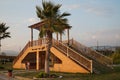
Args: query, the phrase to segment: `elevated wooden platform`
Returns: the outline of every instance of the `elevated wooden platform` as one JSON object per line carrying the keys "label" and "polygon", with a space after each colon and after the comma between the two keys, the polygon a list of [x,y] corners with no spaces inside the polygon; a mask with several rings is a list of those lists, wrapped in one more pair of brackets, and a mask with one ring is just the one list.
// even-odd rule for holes
{"label": "elevated wooden platform", "polygon": [[[95,70],[93,65],[93,61],[95,61],[99,63],[100,64],[105,65],[107,66],[112,64],[112,60],[109,58],[83,45],[74,40],[70,40],[69,43],[70,41],[69,45],[65,42],[63,42],[56,40],[53,39],[53,44],[51,49],[50,62],[50,70],[53,71],[65,72],[69,72],[78,73],[76,72],[83,73],[91,73]],[[35,69],[37,70],[44,69],[45,58],[46,52],[46,39],[44,38],[42,39],[36,40],[31,42],[29,41],[24,48],[17,57],[14,61],[13,66],[13,68],[25,69],[26,67],[26,62],[29,62],[30,64],[30,69]]]}
{"label": "elevated wooden platform", "polygon": [[[66,72],[70,72],[77,73],[75,72],[86,73],[91,73],[92,71],[92,61],[86,58],[81,55],[80,55],[72,50],[70,50],[67,46],[60,42],[56,40],[53,40],[53,47],[51,49],[50,66],[50,70],[55,71]],[[44,69],[44,63],[46,51],[46,48],[45,39],[41,39],[41,40],[34,41],[32,42],[28,42],[24,49],[23,49],[14,61],[13,66],[13,68],[25,69],[26,66],[25,63],[28,62],[30,63],[30,69],[35,69],[37,70]],[[72,58],[72,55],[76,55],[74,56]],[[31,43],[33,44],[31,47]],[[65,52],[67,51],[69,50],[69,52]],[[81,62],[84,61],[85,63]],[[64,50],[61,49],[64,48]],[[81,58],[79,59],[77,59],[77,58]],[[75,56],[76,58],[75,60]],[[74,52],[71,52],[72,51]]]}

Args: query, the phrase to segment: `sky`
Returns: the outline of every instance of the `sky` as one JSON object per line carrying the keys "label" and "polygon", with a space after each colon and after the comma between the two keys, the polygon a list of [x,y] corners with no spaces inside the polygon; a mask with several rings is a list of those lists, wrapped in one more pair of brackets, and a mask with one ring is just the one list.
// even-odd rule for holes
{"label": "sky", "polygon": [[[70,31],[70,37],[87,46],[96,46],[98,41],[99,46],[120,46],[120,5],[120,0],[45,0],[47,1],[51,1],[55,3],[56,4],[62,4],[60,11],[61,13],[66,12],[70,13],[72,15],[68,17],[69,23],[72,27]],[[36,5],[41,6],[42,0],[0,0],[0,22],[3,22],[7,24],[5,25],[11,27],[7,30],[11,33],[11,38],[9,38],[2,40],[2,51],[7,50],[17,51],[18,52],[22,50],[28,41],[30,41],[30,29],[27,27],[38,22],[40,22],[40,19],[37,17],[36,12]],[[38,39],[38,33],[40,33],[36,30],[34,30],[34,40]],[[64,35],[63,38],[66,39],[66,35]]]}

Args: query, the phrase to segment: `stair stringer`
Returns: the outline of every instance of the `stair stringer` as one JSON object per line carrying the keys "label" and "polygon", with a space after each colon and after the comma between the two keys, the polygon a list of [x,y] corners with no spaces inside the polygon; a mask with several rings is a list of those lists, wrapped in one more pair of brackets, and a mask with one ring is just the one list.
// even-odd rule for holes
{"label": "stair stringer", "polygon": [[22,61],[29,53],[30,51],[31,53],[31,49],[29,48],[27,48],[24,52],[23,54],[16,62],[13,66],[13,68],[21,69],[25,69],[25,65],[26,64],[22,63]]}
{"label": "stair stringer", "polygon": [[51,50],[52,54],[53,54],[61,60],[63,62],[60,64],[54,64],[54,66],[49,69],[52,71],[57,71],[62,72],[66,72],[79,73],[90,73],[88,70],[83,67],[79,65],[68,57],[63,54],[63,53],[56,49],[57,48],[52,47]]}
{"label": "stair stringer", "polygon": [[70,39],[70,46],[71,46],[73,50],[74,47],[74,50],[78,52],[78,51],[81,52],[82,55],[88,57],[88,58],[93,60],[101,64],[107,66],[105,67],[110,67],[111,68],[110,64],[111,66],[113,64],[113,60],[111,58],[104,55],[86,46],[82,44],[77,41],[72,39],[71,41]]}

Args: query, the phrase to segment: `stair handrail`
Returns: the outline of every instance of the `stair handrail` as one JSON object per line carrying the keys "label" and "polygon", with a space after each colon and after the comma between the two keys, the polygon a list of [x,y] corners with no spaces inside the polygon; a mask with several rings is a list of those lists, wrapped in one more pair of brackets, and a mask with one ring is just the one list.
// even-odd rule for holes
{"label": "stair handrail", "polygon": [[27,48],[31,46],[31,42],[29,41],[25,46],[20,53],[21,54],[17,54],[19,55],[14,59],[13,64],[15,64],[17,60],[21,57]]}
{"label": "stair handrail", "polygon": [[[93,58],[99,62],[106,65],[110,65],[114,63],[113,62],[112,59],[94,50],[90,48],[83,45],[77,41],[73,39],[72,39],[68,42],[70,42],[70,45],[74,45],[74,47],[78,49],[83,53],[88,54],[86,55]],[[89,54],[94,54],[92,55],[88,55]],[[76,45],[77,47],[75,47]],[[102,61],[101,59],[102,57]],[[79,45],[80,46],[78,46],[78,45]],[[98,55],[100,56],[97,56]]]}
{"label": "stair handrail", "polygon": [[[64,53],[68,57],[72,58],[75,61],[87,69],[92,73],[92,60],[89,60],[88,58],[85,57],[74,50],[65,45],[65,44],[59,41],[56,40],[54,39],[53,39],[53,46],[54,46],[60,49],[61,51],[64,52]],[[62,51],[59,46],[62,45],[62,47],[64,47],[64,48],[62,48]],[[69,52],[72,51],[73,53],[76,53],[72,55],[72,53]],[[80,59],[83,59],[83,60],[80,60]],[[75,55],[77,55],[77,57]],[[63,50],[63,49],[65,49]],[[65,50],[65,51],[64,50]],[[71,55],[72,55],[72,56]],[[86,62],[85,62],[86,61]]]}
{"label": "stair handrail", "polygon": [[29,41],[22,50],[15,59],[14,58],[13,64],[15,64],[17,60],[22,56],[20,55],[23,55],[25,51],[28,47],[39,46],[43,44],[46,44],[46,38],[40,38],[37,40]]}
{"label": "stair handrail", "polygon": [[39,46],[45,44],[46,44],[46,38],[38,38],[40,39],[29,42],[33,45],[31,46]]}

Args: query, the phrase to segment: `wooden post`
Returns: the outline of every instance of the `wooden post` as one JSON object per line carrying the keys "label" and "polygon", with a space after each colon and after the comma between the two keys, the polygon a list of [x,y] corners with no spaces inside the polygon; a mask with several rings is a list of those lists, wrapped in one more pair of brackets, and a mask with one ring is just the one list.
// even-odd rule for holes
{"label": "wooden post", "polygon": [[33,28],[31,28],[31,48],[33,45]]}
{"label": "wooden post", "polygon": [[39,62],[40,58],[39,55],[39,51],[37,51],[36,56],[36,70],[40,70],[40,60]]}
{"label": "wooden post", "polygon": [[54,63],[54,55],[53,54],[51,55],[52,61],[51,59],[52,65],[53,67]]}
{"label": "wooden post", "polygon": [[91,73],[93,73],[93,64],[92,60],[90,60],[91,64]]}
{"label": "wooden post", "polygon": [[60,33],[60,40],[62,43],[62,33]]}
{"label": "wooden post", "polygon": [[67,29],[67,33],[68,41],[68,46],[69,44],[69,29]]}
{"label": "wooden post", "polygon": [[73,46],[73,41],[74,41],[72,37],[72,44]]}
{"label": "wooden post", "polygon": [[69,52],[68,51],[69,51],[67,46],[67,56],[68,58],[69,56]]}
{"label": "wooden post", "polygon": [[56,36],[58,42],[58,33],[56,33]]}

